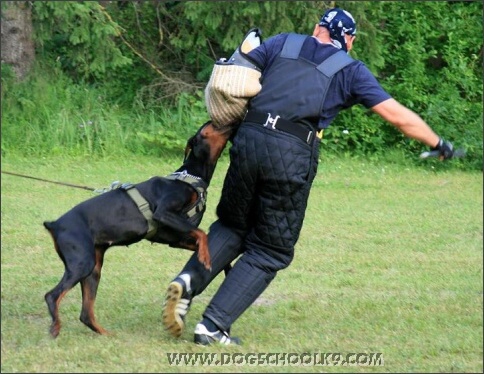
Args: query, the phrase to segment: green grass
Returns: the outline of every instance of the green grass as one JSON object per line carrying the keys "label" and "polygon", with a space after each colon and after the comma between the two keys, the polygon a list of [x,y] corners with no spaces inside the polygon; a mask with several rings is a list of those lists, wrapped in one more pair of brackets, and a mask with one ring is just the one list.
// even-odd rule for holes
{"label": "green grass", "polygon": [[[98,336],[78,321],[81,297],[78,285],[65,297],[60,307],[63,329],[55,341],[47,334],[50,321],[43,297],[60,279],[64,268],[41,221],[56,218],[77,203],[94,195],[88,191],[2,174],[1,185],[1,372],[349,372],[483,372],[483,229],[483,173],[452,170],[438,170],[425,163],[419,168],[387,163],[369,163],[352,159],[334,160],[321,163],[312,191],[304,225],[292,265],[280,273],[259,300],[233,325],[232,333],[245,341],[242,347],[199,347],[192,343],[193,329],[223,276],[218,276],[205,292],[194,299],[181,340],[175,340],[165,333],[161,324],[161,307],[166,287],[190,256],[190,252],[142,242],[128,247],[111,248],[107,253],[96,305],[96,315],[100,324],[114,334],[110,336]],[[60,157],[29,159],[9,156],[2,159],[2,170],[97,188],[106,187],[114,180],[136,183],[154,175],[169,174],[179,163],[137,156],[100,160]],[[304,352],[382,352],[384,367],[258,366],[169,366],[166,352],[239,353]],[[228,161],[223,155],[209,190],[208,209],[200,227],[206,229],[215,218],[214,213]]]}

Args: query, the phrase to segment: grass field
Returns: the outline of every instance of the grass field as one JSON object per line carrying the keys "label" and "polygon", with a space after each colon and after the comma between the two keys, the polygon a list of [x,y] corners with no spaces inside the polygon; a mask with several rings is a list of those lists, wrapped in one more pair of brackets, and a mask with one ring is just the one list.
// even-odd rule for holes
{"label": "grass field", "polygon": [[[1,372],[84,372],[441,372],[483,372],[483,174],[451,170],[436,170],[425,164],[421,168],[353,160],[335,160],[321,164],[312,191],[304,225],[292,265],[280,273],[262,296],[233,326],[232,333],[245,343],[239,347],[200,347],[192,344],[193,330],[223,275],[218,276],[205,292],[194,299],[184,334],[179,341],[166,334],[161,323],[161,307],[166,287],[190,256],[190,252],[144,242],[127,247],[115,247],[107,252],[96,305],[97,320],[113,335],[100,337],[78,321],[81,299],[79,285],[61,303],[62,331],[55,341],[47,334],[50,321],[43,297],[60,279],[64,268],[41,221],[56,218],[77,203],[94,195],[88,191],[2,174],[1,183]],[[174,170],[179,162],[134,157],[100,161],[58,158],[44,159],[2,158],[2,170],[97,188],[109,186],[112,181],[139,182],[153,175],[165,175]],[[192,353],[240,354],[289,353],[382,353],[384,366],[255,366],[240,360],[227,366],[170,366],[166,353]],[[228,160],[223,156],[209,190],[208,209],[201,226],[206,230],[213,219]]]}

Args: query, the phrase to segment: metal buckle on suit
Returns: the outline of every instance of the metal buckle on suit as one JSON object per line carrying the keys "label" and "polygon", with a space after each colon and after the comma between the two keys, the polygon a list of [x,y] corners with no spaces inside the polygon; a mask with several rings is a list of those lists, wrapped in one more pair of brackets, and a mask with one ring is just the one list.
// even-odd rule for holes
{"label": "metal buckle on suit", "polygon": [[309,145],[312,140],[313,131],[309,131],[306,141]]}
{"label": "metal buckle on suit", "polygon": [[271,113],[268,113],[268,115],[266,121],[263,125],[264,127],[268,127],[269,125],[274,131],[276,128],[276,124],[280,116],[278,115],[274,118],[271,117]]}
{"label": "metal buckle on suit", "polygon": [[[307,143],[310,144],[313,139],[312,136],[313,138],[314,131],[310,131],[308,134],[307,139]],[[315,132],[315,136],[320,140],[322,139],[323,133],[323,129],[320,130]]]}

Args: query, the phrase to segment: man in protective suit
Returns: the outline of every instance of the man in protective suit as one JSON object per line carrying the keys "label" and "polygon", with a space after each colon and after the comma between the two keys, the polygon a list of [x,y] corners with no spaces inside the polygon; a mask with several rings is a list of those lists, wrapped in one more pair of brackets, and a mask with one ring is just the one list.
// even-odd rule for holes
{"label": "man in protective suit", "polygon": [[177,277],[169,285],[163,312],[163,322],[167,331],[179,337],[184,329],[184,319],[193,297],[201,293],[223,268],[239,257],[207,307],[195,330],[195,343],[206,345],[214,343],[239,344],[239,339],[230,336],[230,327],[268,286],[279,270],[286,268],[291,262],[303,222],[310,189],[317,170],[321,132],[328,127],[339,111],[357,104],[362,104],[392,124],[406,136],[417,140],[439,152],[441,159],[453,158],[453,145],[438,136],[421,117],[392,98],[381,86],[366,66],[348,55],[355,41],[356,25],[350,13],[338,8],[326,11],[310,36],[288,33],[276,35],[248,53],[249,58],[262,71],[260,92],[248,102],[248,110],[233,140],[230,152],[230,165],[225,178],[221,198],[217,208],[218,220],[211,225],[208,236],[212,265],[211,273],[201,265],[194,254]]}

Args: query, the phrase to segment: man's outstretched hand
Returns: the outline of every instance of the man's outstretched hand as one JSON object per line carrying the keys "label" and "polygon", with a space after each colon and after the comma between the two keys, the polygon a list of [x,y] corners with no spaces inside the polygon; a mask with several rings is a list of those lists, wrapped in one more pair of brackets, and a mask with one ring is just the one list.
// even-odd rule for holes
{"label": "man's outstretched hand", "polygon": [[454,156],[454,148],[451,142],[445,140],[441,138],[440,138],[438,143],[436,147],[432,148],[432,151],[438,151],[439,153],[439,157],[441,160],[445,160],[450,159]]}

